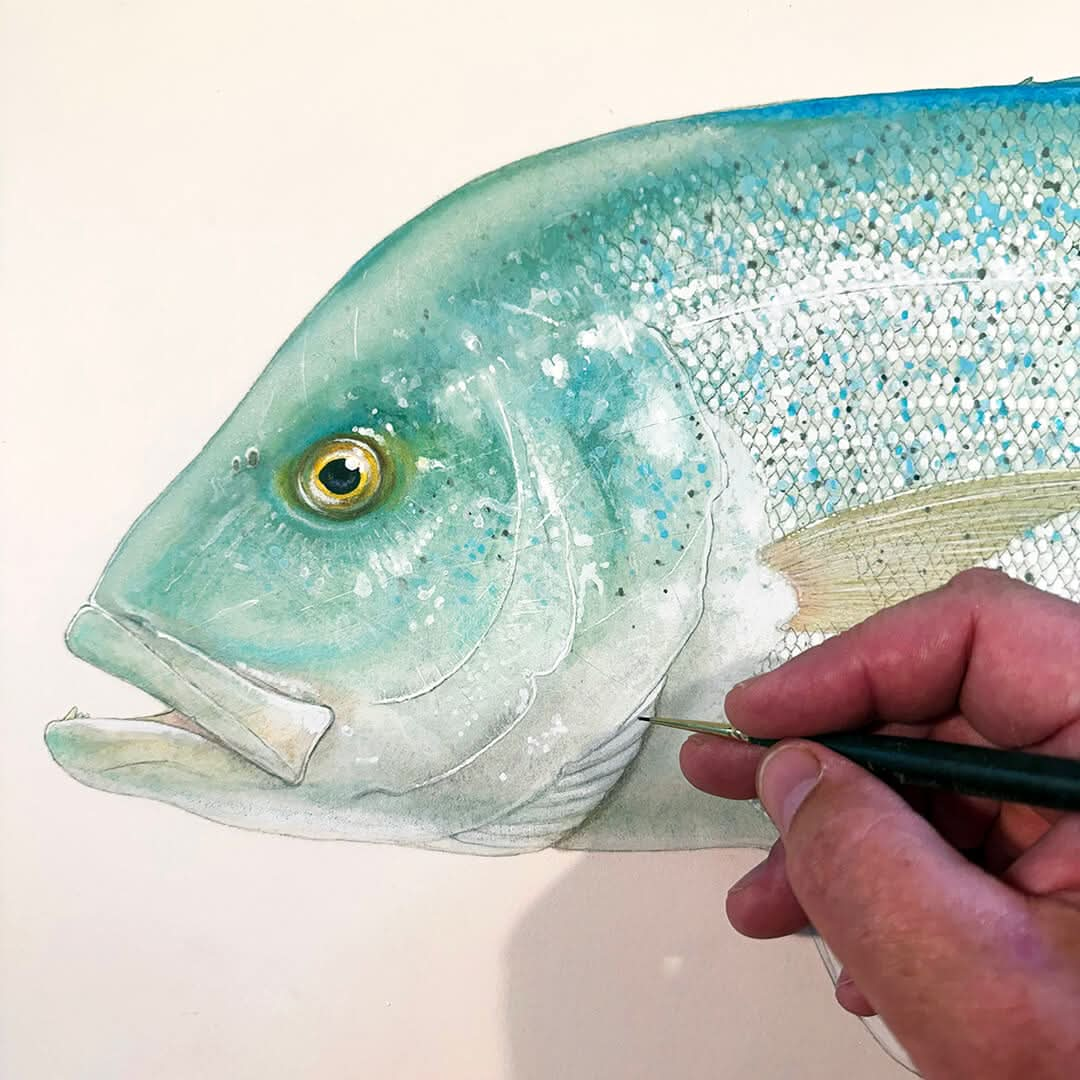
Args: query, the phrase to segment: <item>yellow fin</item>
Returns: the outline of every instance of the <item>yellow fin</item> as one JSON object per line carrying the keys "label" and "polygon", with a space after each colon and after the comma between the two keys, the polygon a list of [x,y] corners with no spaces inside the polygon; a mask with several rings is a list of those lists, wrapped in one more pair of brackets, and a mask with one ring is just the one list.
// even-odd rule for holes
{"label": "yellow fin", "polygon": [[798,594],[799,609],[789,624],[794,631],[840,632],[885,607],[945,583],[955,574],[983,562],[1003,550],[1014,537],[1065,512],[1080,511],[1080,469],[1022,473],[928,486],[870,505],[842,511],[769,544],[761,553],[762,560],[789,580]]}

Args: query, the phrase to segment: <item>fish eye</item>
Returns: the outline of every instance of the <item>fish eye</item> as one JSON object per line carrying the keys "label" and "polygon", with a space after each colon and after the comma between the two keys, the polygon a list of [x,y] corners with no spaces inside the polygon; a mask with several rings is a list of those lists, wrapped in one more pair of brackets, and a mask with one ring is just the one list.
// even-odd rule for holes
{"label": "fish eye", "polygon": [[350,518],[370,507],[387,484],[387,462],[377,445],[364,438],[351,435],[339,435],[322,439],[307,450],[300,460],[296,474],[296,489],[303,503],[310,509],[327,516],[338,518]]}

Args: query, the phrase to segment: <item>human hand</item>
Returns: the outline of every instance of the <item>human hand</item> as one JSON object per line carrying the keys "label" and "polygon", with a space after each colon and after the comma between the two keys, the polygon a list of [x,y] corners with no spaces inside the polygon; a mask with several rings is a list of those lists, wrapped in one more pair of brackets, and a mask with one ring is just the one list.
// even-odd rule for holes
{"label": "human hand", "polygon": [[[845,965],[835,993],[842,1007],[861,1015],[880,1014],[926,1077],[1036,1078],[1080,1075],[1080,816],[920,790],[905,798],[842,757],[810,742],[786,742],[768,752],[728,739],[693,734],[682,747],[681,764],[687,779],[706,792],[740,800],[758,795],[781,835],[768,857],[729,891],[726,910],[735,929],[754,938],[780,937],[812,924]],[[1080,757],[1080,606],[1039,591],[995,571],[967,571],[942,588],[905,602],[733,689],[724,704],[728,720],[750,735],[778,738],[860,728],[890,733]]]}

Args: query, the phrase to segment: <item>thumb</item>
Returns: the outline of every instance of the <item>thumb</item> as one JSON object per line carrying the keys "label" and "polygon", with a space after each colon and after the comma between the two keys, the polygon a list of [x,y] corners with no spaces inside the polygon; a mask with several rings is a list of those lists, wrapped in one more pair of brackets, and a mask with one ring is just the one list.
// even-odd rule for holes
{"label": "thumb", "polygon": [[849,761],[811,742],[784,742],[764,757],[757,774],[757,794],[782,835],[786,877],[805,914],[836,954],[871,1006],[883,1017],[920,1066],[933,1075],[978,1075],[971,1066],[996,1044],[997,1048],[1028,1044],[1015,1029],[1030,1019],[1031,989],[1022,970],[1035,968],[1039,935],[1022,896],[974,866],[953,849],[898,794]]}

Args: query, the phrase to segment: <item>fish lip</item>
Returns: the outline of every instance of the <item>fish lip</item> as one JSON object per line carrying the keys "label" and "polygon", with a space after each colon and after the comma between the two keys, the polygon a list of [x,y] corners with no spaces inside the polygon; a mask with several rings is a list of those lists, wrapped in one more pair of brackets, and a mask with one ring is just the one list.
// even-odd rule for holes
{"label": "fish lip", "polygon": [[136,614],[105,608],[92,599],[77,610],[64,635],[71,653],[155,696],[172,710],[136,719],[184,729],[224,747],[278,779],[294,785],[303,781],[312,753],[334,721],[333,709],[319,702],[304,701],[208,656],[192,645],[157,628],[152,621]]}

